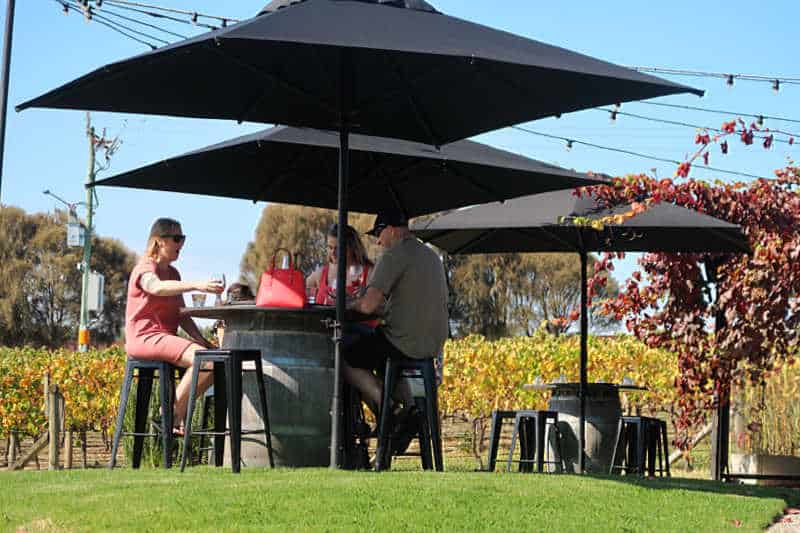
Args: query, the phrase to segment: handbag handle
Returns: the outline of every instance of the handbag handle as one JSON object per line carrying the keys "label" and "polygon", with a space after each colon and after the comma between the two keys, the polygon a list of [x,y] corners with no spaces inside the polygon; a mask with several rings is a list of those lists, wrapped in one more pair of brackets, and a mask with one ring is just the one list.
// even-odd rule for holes
{"label": "handbag handle", "polygon": [[281,251],[285,252],[289,259],[289,270],[294,270],[292,254],[288,249],[284,248],[277,248],[274,252],[272,257],[271,264],[271,270],[275,270],[275,258]]}

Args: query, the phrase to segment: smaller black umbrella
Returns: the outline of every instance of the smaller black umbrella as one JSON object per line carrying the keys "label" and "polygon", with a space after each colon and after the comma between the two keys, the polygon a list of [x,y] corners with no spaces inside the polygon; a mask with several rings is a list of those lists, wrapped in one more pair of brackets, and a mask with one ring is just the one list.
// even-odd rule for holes
{"label": "smaller black umbrella", "polygon": [[[350,208],[355,211],[374,213],[386,207],[399,207],[410,217],[493,200],[503,200],[531,193],[593,185],[602,180],[471,141],[458,141],[437,149],[428,145],[386,138],[352,135],[350,143],[350,177],[347,194]],[[305,128],[275,127],[171,158],[99,181],[95,185],[124,187],[190,193],[331,208],[337,208],[337,167],[339,142],[338,133]]]}
{"label": "smaller black umbrella", "polygon": [[692,210],[666,203],[656,204],[643,212],[618,224],[605,225],[602,229],[593,229],[583,223],[577,226],[574,219],[578,217],[595,220],[631,212],[630,204],[605,209],[587,195],[577,196],[569,191],[557,191],[510,200],[503,205],[489,204],[456,211],[412,225],[412,230],[422,239],[452,254],[548,252],[578,252],[581,260],[581,310],[579,451],[579,468],[582,473],[585,468],[585,393],[587,382],[587,254],[591,251],[664,252],[750,252],[748,242],[740,227]]}

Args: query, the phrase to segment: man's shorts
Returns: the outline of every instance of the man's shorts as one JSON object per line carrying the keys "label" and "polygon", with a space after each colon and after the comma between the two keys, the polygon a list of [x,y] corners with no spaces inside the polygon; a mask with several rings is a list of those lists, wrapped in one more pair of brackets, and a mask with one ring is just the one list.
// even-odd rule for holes
{"label": "man's shorts", "polygon": [[387,357],[396,357],[405,358],[406,356],[389,341],[387,340],[380,327],[373,332],[361,336],[350,345],[345,348],[344,355],[344,359],[350,367],[372,370],[384,371]]}

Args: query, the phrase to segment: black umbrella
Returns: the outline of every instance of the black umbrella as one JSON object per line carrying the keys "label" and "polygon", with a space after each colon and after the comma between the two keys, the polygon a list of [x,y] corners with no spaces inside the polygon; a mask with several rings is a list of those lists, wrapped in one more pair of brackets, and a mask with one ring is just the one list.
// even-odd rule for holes
{"label": "black umbrella", "polygon": [[428,4],[417,0],[307,0],[299,2],[277,2],[260,16],[103,67],[17,107],[43,107],[217,118],[312,127],[337,131],[345,127],[350,132],[413,140],[437,146],[509,125],[597,106],[685,92],[703,92],[546,44],[439,13]]}
{"label": "black umbrella", "polygon": [[[340,232],[347,223],[348,142],[350,132],[414,140],[437,146],[511,124],[607,104],[685,92],[702,92],[579,54],[441,14],[421,0],[306,0],[298,2],[280,1],[255,18],[104,67],[16,108],[45,107],[231,119],[338,130],[340,138],[338,198]],[[339,338],[345,303],[345,272],[343,264],[337,273],[337,325],[335,337]],[[332,467],[338,464],[338,384],[333,403]],[[340,382],[340,342],[336,343],[335,379]],[[345,246],[341,233],[338,246]]]}
{"label": "black umbrella", "polygon": [[[487,197],[502,200],[533,193],[593,185],[604,181],[472,141],[457,141],[438,149],[413,142],[352,134],[350,141],[350,178],[347,192],[349,209],[373,214],[387,207],[400,206],[408,218],[449,208],[482,203]],[[339,148],[337,132],[280,126],[237,138],[123,173],[97,182],[101,185],[190,193],[331,208],[337,208],[336,170]]]}
{"label": "black umbrella", "polygon": [[452,254],[535,252],[578,252],[581,262],[580,369],[579,468],[582,473],[585,468],[585,390],[587,383],[587,255],[589,251],[666,252],[750,252],[748,242],[740,227],[692,210],[666,203],[655,204],[645,211],[618,224],[609,224],[600,229],[592,229],[583,221],[577,226],[574,219],[578,217],[595,220],[631,212],[631,205],[623,205],[612,208],[601,207],[587,195],[577,196],[568,191],[555,191],[511,200],[503,204],[487,204],[445,214],[429,221],[421,221],[411,226],[417,236]]}

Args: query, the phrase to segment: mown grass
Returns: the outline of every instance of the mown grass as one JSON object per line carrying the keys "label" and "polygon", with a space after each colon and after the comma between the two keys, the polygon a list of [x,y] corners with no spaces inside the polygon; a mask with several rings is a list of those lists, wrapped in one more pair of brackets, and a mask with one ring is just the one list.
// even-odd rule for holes
{"label": "mown grass", "polygon": [[246,469],[238,476],[225,469],[197,467],[184,472],[144,469],[137,472],[129,469],[50,472],[0,473],[0,527],[5,531],[120,531],[166,531],[170,530],[221,531],[257,530],[324,531],[514,530],[521,531],[759,531],[769,524],[788,505],[797,505],[799,493],[794,490],[723,485],[701,480],[651,480],[553,475],[399,471],[380,473],[331,471],[327,469]]}

